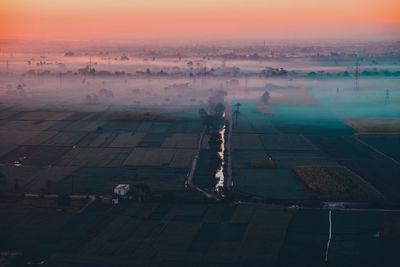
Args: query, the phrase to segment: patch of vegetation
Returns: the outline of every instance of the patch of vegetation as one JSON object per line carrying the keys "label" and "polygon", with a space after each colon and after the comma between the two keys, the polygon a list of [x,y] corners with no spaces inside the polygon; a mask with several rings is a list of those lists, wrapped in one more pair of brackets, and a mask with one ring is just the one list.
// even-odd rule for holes
{"label": "patch of vegetation", "polygon": [[167,116],[163,115],[159,112],[153,111],[122,111],[115,113],[111,118],[111,120],[116,121],[144,121],[163,122],[169,122],[174,120],[174,118]]}
{"label": "patch of vegetation", "polygon": [[332,201],[362,201],[371,202],[383,200],[383,195],[371,185],[361,178],[361,177],[354,173],[346,167],[342,166],[298,166],[293,169],[299,177],[321,200]]}

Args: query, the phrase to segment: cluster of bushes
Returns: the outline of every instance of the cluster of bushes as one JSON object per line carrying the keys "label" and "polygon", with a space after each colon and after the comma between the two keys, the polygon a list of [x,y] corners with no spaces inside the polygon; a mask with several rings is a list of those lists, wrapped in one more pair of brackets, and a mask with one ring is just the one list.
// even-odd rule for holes
{"label": "cluster of bushes", "polygon": [[377,190],[358,175],[354,173],[346,167],[342,166],[298,166],[293,169],[297,175],[312,191],[320,200],[329,201],[350,201],[371,202],[375,202],[383,200],[384,196]]}

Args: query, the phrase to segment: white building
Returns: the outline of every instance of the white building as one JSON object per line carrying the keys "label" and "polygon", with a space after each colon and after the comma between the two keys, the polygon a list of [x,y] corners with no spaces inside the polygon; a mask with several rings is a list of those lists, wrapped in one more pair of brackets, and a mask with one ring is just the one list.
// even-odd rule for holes
{"label": "white building", "polygon": [[130,185],[128,184],[118,184],[114,189],[114,193],[121,196],[125,196],[129,191],[130,189]]}

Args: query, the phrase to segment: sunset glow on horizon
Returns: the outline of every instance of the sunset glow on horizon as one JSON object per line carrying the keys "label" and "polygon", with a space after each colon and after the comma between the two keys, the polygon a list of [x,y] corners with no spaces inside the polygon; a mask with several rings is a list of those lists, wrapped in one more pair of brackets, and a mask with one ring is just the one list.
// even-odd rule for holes
{"label": "sunset glow on horizon", "polygon": [[221,0],[217,1],[207,0],[198,1],[168,0],[127,1],[121,0],[89,0],[85,1],[69,0],[56,1],[46,0],[2,0],[0,8],[0,37],[52,38],[69,37],[114,37],[118,36],[131,37],[161,37],[230,36],[253,37],[259,34],[267,34],[273,37],[287,37],[298,33],[298,37],[312,33],[319,34],[327,31],[334,36],[344,36],[361,30],[367,33],[372,29],[367,25],[372,25],[373,34],[385,30],[386,25],[392,27],[400,22],[400,2],[396,0],[339,0],[333,1],[303,0],[299,1],[289,0],[274,1],[264,0]]}

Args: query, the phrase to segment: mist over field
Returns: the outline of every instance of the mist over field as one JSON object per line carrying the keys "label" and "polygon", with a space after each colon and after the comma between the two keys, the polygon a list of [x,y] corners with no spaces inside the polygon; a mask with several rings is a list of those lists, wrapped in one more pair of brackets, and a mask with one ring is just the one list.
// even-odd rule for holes
{"label": "mist over field", "polygon": [[55,1],[45,0],[3,0],[0,8],[0,266],[44,265],[49,266],[132,266],[145,267],[208,266],[253,267],[400,266],[398,251],[400,236],[400,5],[396,0],[279,1],[261,0],[205,0],[199,1],[167,0],[84,0]]}

